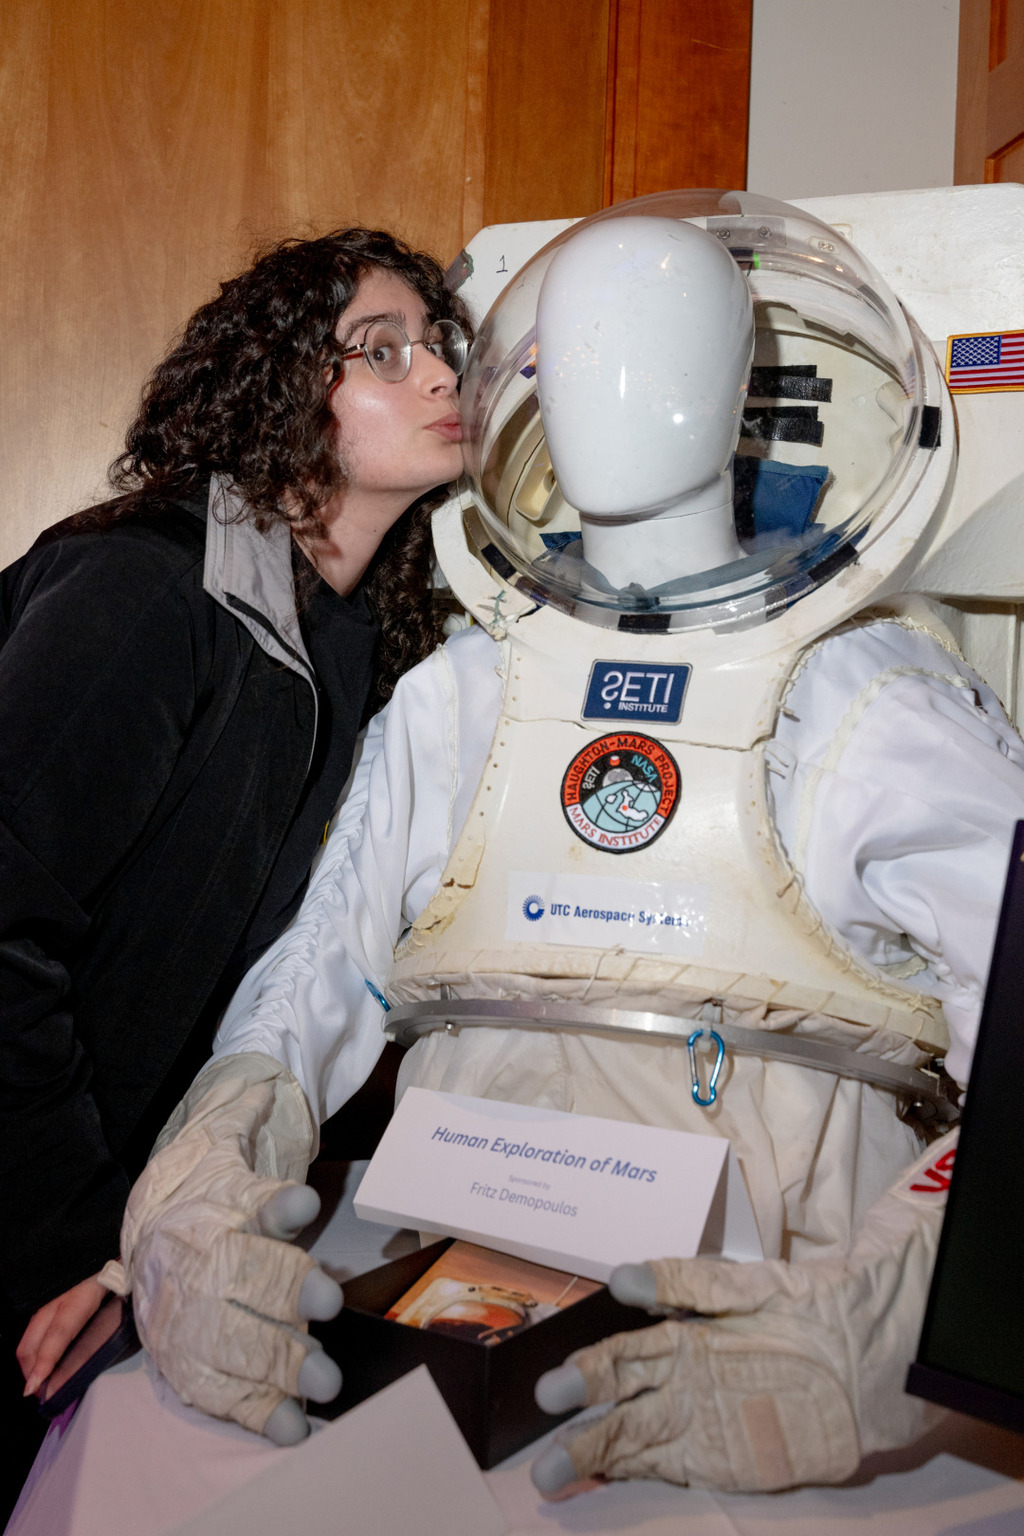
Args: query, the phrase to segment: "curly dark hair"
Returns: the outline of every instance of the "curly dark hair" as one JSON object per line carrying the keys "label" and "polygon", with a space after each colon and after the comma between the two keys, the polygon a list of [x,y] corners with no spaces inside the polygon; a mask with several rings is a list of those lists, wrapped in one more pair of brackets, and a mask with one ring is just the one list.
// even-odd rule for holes
{"label": "curly dark hair", "polygon": [[[248,270],[221,285],[220,294],[193,314],[180,339],[146,382],[138,414],[126,433],[125,450],[110,467],[111,484],[126,495],[124,515],[152,496],[196,493],[216,470],[230,479],[245,496],[249,515],[261,531],[278,519],[320,538],[325,531],[318,512],[347,483],[336,445],[336,421],[329,402],[331,384],[340,367],[336,327],[362,276],[376,266],[398,275],[421,297],[431,319],[452,318],[471,336],[470,320],[462,302],[444,286],[443,272],[436,260],[383,231],[350,227],[310,239],[287,238],[261,255]],[[416,502],[386,535],[365,577],[365,589],[382,630],[375,689],[381,701],[389,697],[400,674],[432,650],[439,637],[430,584],[432,556],[429,519],[436,493]]]}

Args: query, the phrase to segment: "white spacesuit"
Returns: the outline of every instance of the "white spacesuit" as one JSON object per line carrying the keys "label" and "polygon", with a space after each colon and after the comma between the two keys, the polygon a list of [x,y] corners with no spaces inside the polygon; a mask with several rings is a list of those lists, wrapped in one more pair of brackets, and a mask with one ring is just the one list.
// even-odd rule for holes
{"label": "white spacesuit", "polygon": [[[898,597],[945,503],[954,468],[953,433],[935,427],[948,402],[933,358],[866,261],[817,221],[761,202],[747,221],[660,206],[599,216],[540,252],[485,323],[462,390],[471,493],[438,514],[435,533],[442,569],[479,624],[408,676],[369,733],[357,774],[295,922],[244,981],[221,1025],[213,1064],[199,1077],[130,1200],[122,1253],[144,1339],[185,1397],[286,1440],[302,1428],[291,1394],[331,1383],[290,1324],[336,1305],[307,1256],[271,1238],[302,1224],[276,1180],[301,1177],[315,1146],[314,1118],[332,1114],[364,1080],[380,1047],[384,993],[389,1031],[410,1044],[399,1082],[727,1136],[737,1149],[769,1261],[726,1276],[704,1260],[623,1281],[642,1301],[726,1314],[719,1325],[660,1324],[613,1357],[600,1345],[547,1390],[552,1407],[657,1385],[540,1472],[550,1487],[593,1470],[762,1487],[848,1475],[862,1452],[911,1439],[926,1411],[900,1393],[939,1221],[935,1210],[888,1191],[924,1145],[906,1107],[940,1122],[948,1108],[924,1067],[938,1055],[965,1081],[1013,822],[1024,813],[1024,744],[927,604]],[[732,459],[742,425],[755,452],[738,461],[751,515],[735,518]],[[753,351],[752,396],[817,403],[742,409]]]}

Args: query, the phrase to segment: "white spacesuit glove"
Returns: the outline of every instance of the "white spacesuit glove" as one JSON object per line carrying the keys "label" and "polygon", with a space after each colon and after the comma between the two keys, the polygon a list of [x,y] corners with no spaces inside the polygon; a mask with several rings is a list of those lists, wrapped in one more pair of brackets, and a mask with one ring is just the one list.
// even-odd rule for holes
{"label": "white spacesuit glove", "polygon": [[664,1321],[652,1328],[613,1337],[576,1353],[537,1382],[537,1402],[549,1413],[610,1401],[619,1406],[550,1446],[534,1463],[533,1478],[541,1493],[553,1494],[586,1477],[653,1477],[729,1491],[769,1491],[807,1483],[840,1482],[852,1474],[865,1453],[911,1443],[933,1421],[936,1410],[904,1393],[902,1384],[918,1341],[945,1202],[957,1132],[939,1140],[868,1213],[849,1255],[816,1261],[734,1263],[698,1258],[619,1266],[609,1284],[618,1300],[656,1310],[692,1309],[700,1319]]}
{"label": "white spacesuit glove", "polygon": [[121,1262],[109,1265],[100,1277],[109,1288],[132,1296],[136,1325],[144,1346],[182,1400],[218,1417],[229,1418],[282,1444],[293,1444],[309,1432],[298,1396],[328,1402],[341,1388],[340,1370],[307,1331],[307,1320],[334,1317],[343,1303],[340,1287],[291,1241],[319,1212],[319,1196],[301,1183],[316,1145],[316,1129],[304,1094],[289,1070],[267,1056],[251,1053],[214,1060],[199,1076],[159,1137],[151,1160],[131,1191],[122,1228]]}

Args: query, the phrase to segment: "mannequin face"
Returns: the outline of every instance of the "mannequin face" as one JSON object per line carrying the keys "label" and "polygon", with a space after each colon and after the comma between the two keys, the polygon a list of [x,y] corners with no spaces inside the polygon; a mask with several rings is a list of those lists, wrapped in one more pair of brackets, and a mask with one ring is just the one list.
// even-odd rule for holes
{"label": "mannequin face", "polygon": [[559,485],[570,503],[591,520],[682,515],[690,497],[706,508],[708,491],[728,469],[737,439],[753,344],[752,306],[746,283],[734,260],[713,236],[679,220],[639,216],[611,219],[588,227],[558,251],[543,281],[537,313],[538,390],[548,447]]}

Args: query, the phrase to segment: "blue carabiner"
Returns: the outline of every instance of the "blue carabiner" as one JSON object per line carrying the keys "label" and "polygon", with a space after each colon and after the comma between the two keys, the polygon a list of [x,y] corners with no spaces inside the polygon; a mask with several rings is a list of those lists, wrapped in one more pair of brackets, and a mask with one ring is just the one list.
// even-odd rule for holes
{"label": "blue carabiner", "polygon": [[367,978],[365,981],[365,986],[370,994],[386,1013],[391,1010],[391,1005],[381,991]]}
{"label": "blue carabiner", "polygon": [[[693,1031],[687,1042],[688,1055],[692,1079],[692,1098],[699,1107],[709,1107],[715,1103],[717,1096],[716,1086],[723,1062],[725,1047],[722,1038],[715,1030],[702,1027]],[[710,1075],[707,1097],[701,1097],[700,1080],[696,1056],[696,1043],[706,1036],[717,1046],[717,1056]]]}

